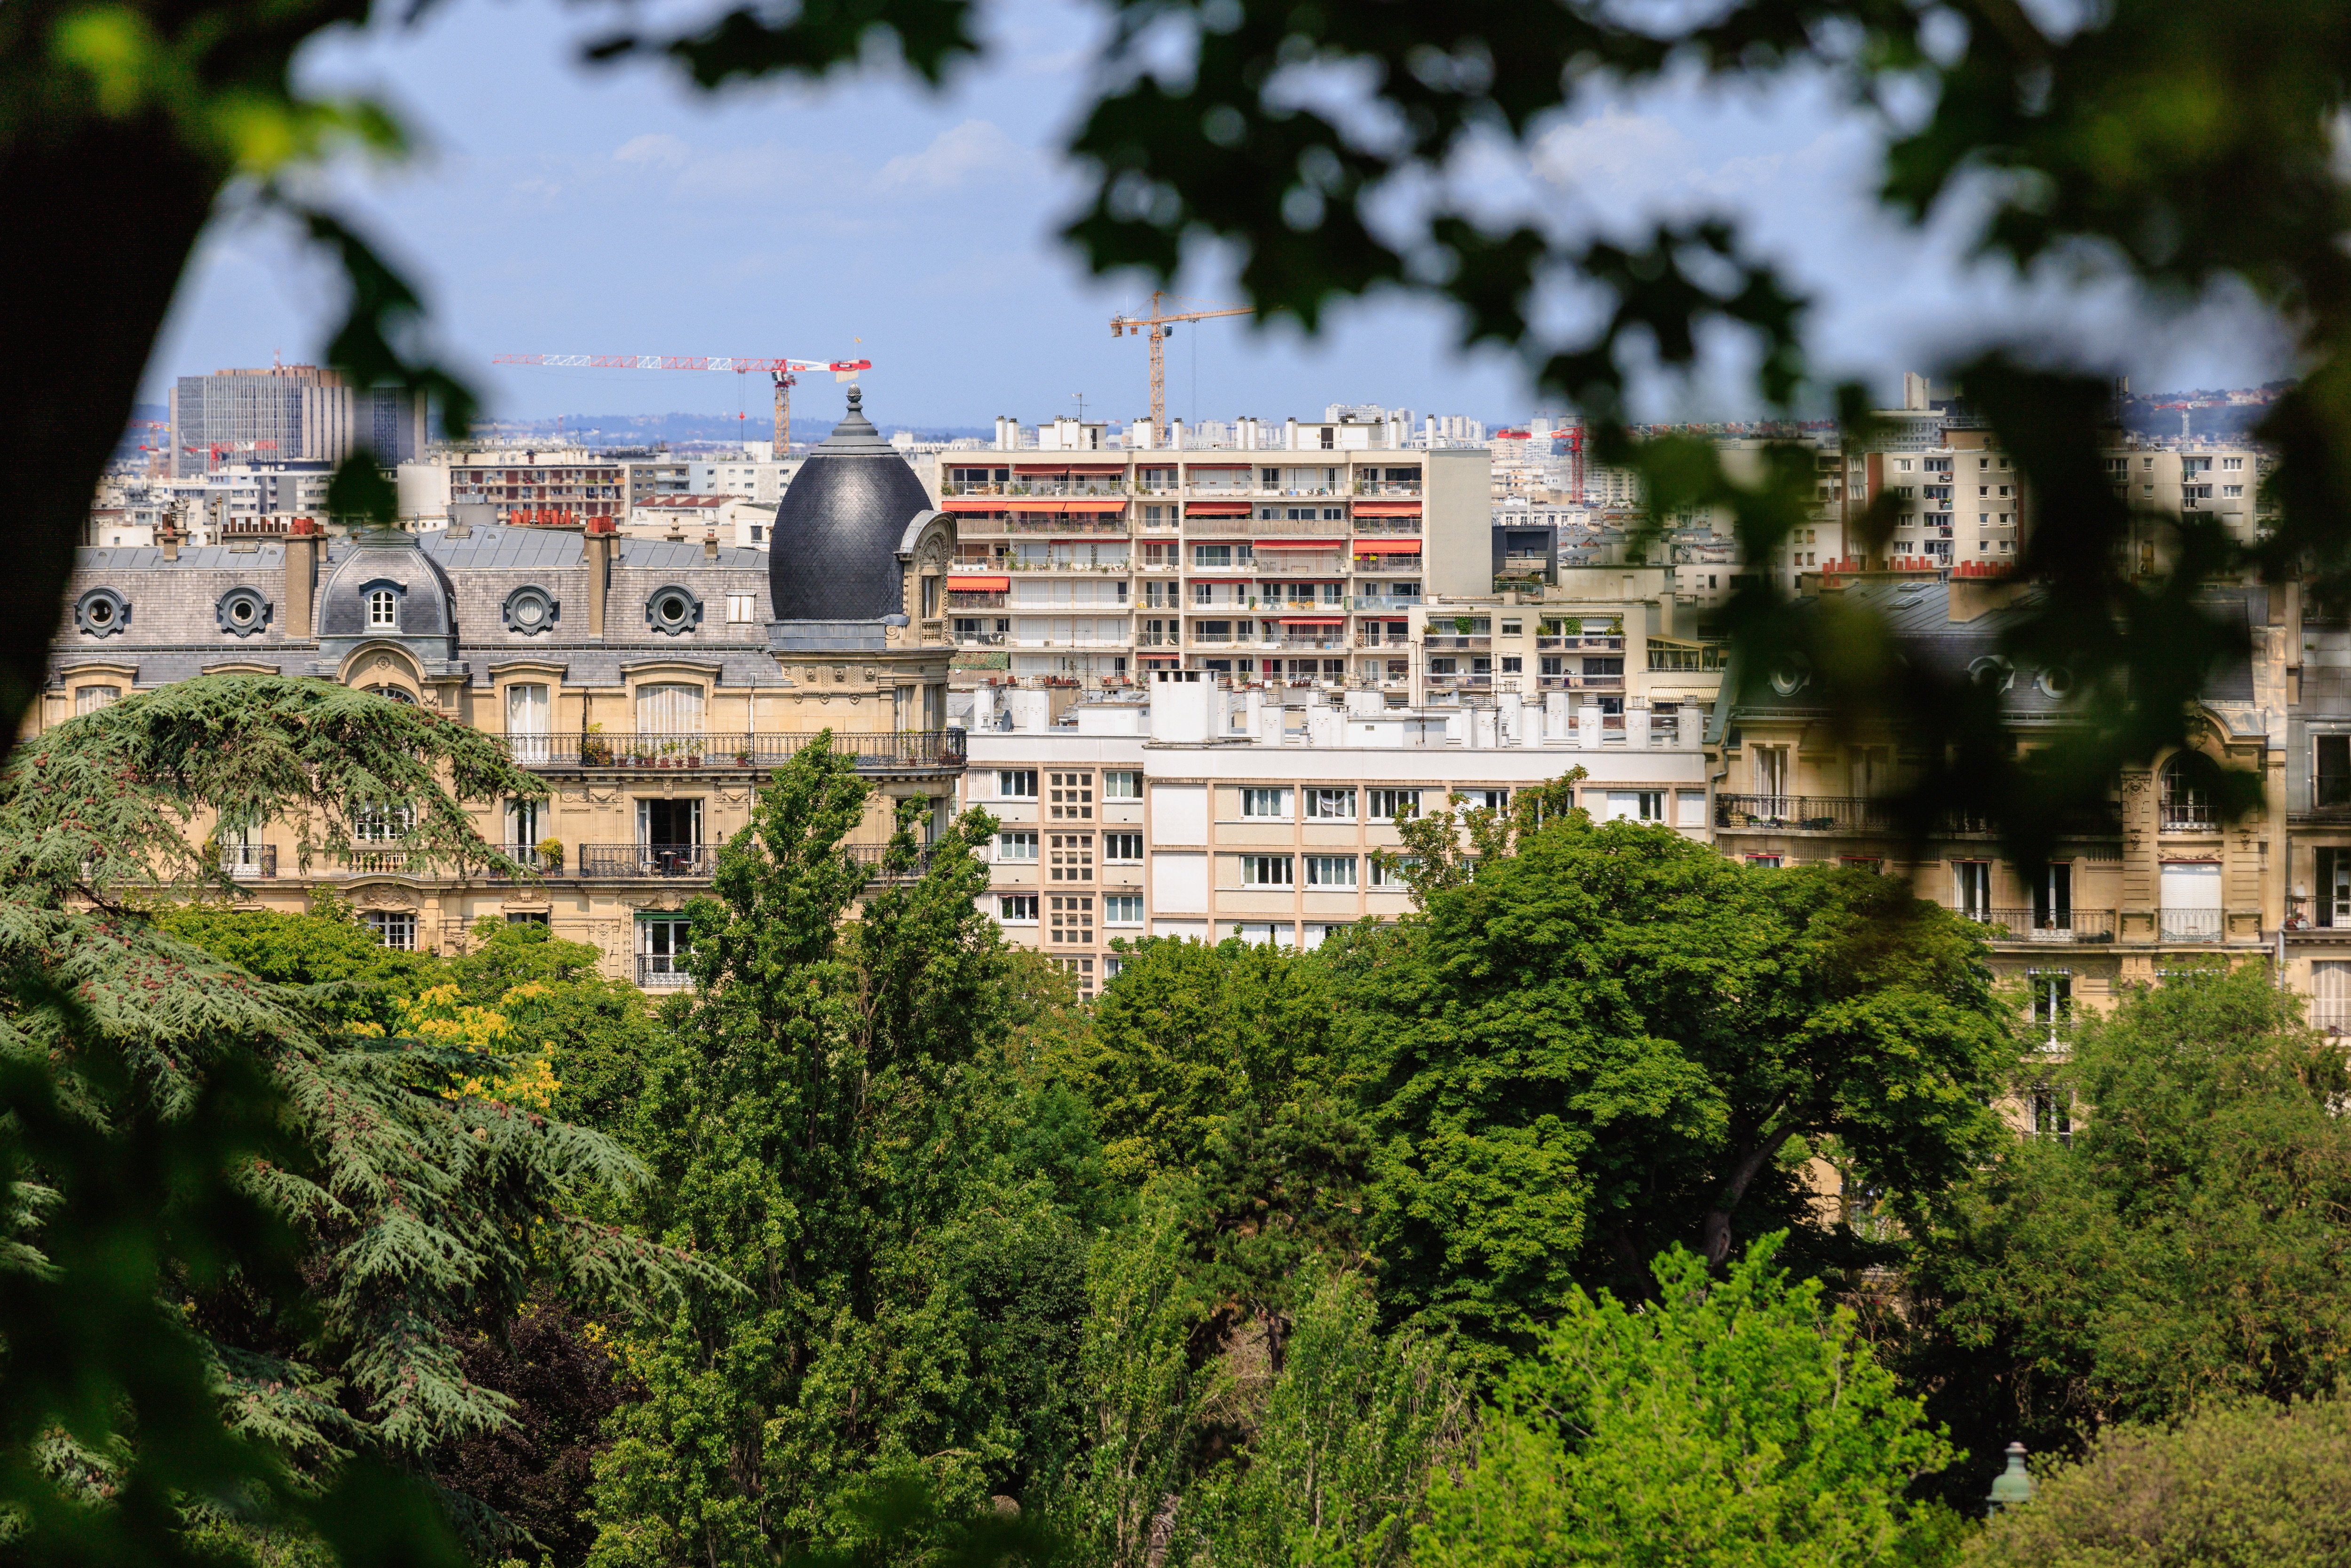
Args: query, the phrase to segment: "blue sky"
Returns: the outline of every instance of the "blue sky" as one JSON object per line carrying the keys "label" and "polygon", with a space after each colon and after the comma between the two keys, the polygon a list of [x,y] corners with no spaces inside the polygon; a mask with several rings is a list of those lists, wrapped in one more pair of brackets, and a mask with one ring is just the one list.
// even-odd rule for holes
{"label": "blue sky", "polygon": [[[575,57],[604,16],[542,0],[442,0],[421,25],[326,39],[304,61],[309,80],[371,88],[399,107],[424,150],[403,167],[339,166],[336,198],[428,288],[440,342],[502,414],[747,411],[756,423],[767,395],[756,378],[671,372],[491,369],[496,351],[869,356],[868,407],[884,424],[984,425],[998,413],[1036,422],[1067,411],[1132,419],[1147,407],[1143,345],[1110,338],[1106,319],[1143,290],[1089,278],[1051,237],[1073,189],[1051,149],[1077,112],[1095,14],[1057,0],[1017,0],[990,13],[991,60],[936,95],[899,80],[701,97],[646,64],[590,69]],[[1761,99],[1667,88],[1562,118],[1527,159],[1470,160],[1463,177],[1563,224],[1625,229],[1656,212],[1730,211],[1820,300],[1810,330],[1821,363],[1885,387],[1995,336],[2081,346],[2141,385],[2242,384],[2282,371],[2278,339],[2256,314],[2222,299],[2161,323],[2114,291],[2025,283],[1963,256],[1957,214],[1919,235],[1898,230],[1870,204],[1876,130],[1800,83]],[[1319,340],[1225,320],[1189,329],[1170,346],[1170,412],[1200,418],[1312,413],[1334,400],[1516,419],[1536,404],[1509,360],[1459,355],[1439,308],[1393,298],[1341,311]],[[314,356],[339,304],[335,280],[269,224],[221,223],[199,250],[142,394],[158,400],[173,374]],[[1694,387],[1653,389],[1651,416],[1726,417],[1747,411],[1731,350]],[[794,410],[830,420],[841,396],[828,382],[798,393]],[[1214,256],[1202,257],[1186,294],[1230,298]]]}

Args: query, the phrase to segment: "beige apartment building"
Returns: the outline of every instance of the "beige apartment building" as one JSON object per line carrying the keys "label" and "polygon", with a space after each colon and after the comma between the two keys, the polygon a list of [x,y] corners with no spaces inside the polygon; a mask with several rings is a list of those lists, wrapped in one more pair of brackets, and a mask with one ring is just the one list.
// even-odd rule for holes
{"label": "beige apartment building", "polygon": [[201,548],[92,549],[78,552],[46,687],[26,720],[37,731],[135,692],[207,673],[309,675],[413,704],[498,737],[549,793],[482,807],[480,830],[538,873],[522,881],[411,864],[399,802],[358,815],[354,838],[307,866],[296,863],[292,824],[207,822],[246,908],[300,910],[322,886],[347,899],[391,946],[454,951],[482,916],[541,923],[604,949],[610,972],[653,988],[682,983],[683,902],[708,888],[719,844],[749,821],[756,788],[823,729],[876,787],[854,851],[877,862],[903,798],[931,801],[933,827],[947,820],[963,767],[963,734],[945,722],[950,644],[941,601],[954,549],[954,521],[930,507],[919,480],[863,418],[852,390],[851,414],[813,455],[775,515],[776,553],[700,540],[623,538],[605,515],[576,527],[473,525],[329,537],[304,519],[285,536]]}
{"label": "beige apartment building", "polygon": [[1667,823],[1700,842],[1710,837],[1709,777],[1698,724],[1604,729],[1593,707],[1562,730],[1546,727],[1543,708],[1508,696],[1490,708],[1395,709],[1371,689],[1330,695],[1233,684],[1201,671],[1155,671],[1139,694],[1088,700],[1055,719],[1049,691],[982,689],[971,735],[964,800],[999,819],[987,907],[1012,940],[1051,956],[1089,996],[1117,971],[1116,940],[1151,936],[1315,946],[1332,929],[1366,917],[1395,920],[1409,909],[1408,891],[1373,857],[1401,846],[1395,819],[1442,809],[1456,793],[1473,805],[1505,807],[1512,792],[1585,768],[1579,801],[1595,816]]}

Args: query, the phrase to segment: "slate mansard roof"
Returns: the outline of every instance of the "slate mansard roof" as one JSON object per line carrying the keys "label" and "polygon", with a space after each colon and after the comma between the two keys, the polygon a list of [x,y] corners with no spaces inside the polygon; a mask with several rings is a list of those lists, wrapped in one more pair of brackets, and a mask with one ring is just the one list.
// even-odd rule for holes
{"label": "slate mansard roof", "polygon": [[[728,546],[706,556],[702,542],[613,538],[603,639],[588,637],[588,546],[580,532],[477,524],[466,532],[330,539],[316,577],[313,638],[288,638],[285,543],[256,541],[251,549],[187,548],[171,561],[158,547],[80,549],[49,659],[52,682],[72,666],[98,664],[135,666],[137,687],[152,687],[227,665],[327,675],[349,651],[369,641],[395,641],[434,674],[465,674],[475,686],[487,686],[494,668],[521,658],[564,665],[572,684],[620,685],[625,667],[667,657],[716,666],[726,685],[776,685],[779,679],[765,624],[772,619],[768,552]],[[367,625],[366,592],[372,585],[392,586],[401,596],[398,630],[388,634]],[[690,613],[664,621],[652,612],[681,589]],[[748,620],[730,620],[730,600],[751,596]],[[536,618],[517,610],[529,597],[539,601]]]}

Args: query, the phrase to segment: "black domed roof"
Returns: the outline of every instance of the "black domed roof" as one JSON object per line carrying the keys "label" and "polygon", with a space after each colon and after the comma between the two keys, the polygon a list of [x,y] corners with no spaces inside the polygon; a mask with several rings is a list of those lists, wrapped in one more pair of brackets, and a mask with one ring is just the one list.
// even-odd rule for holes
{"label": "black domed roof", "polygon": [[908,522],[933,505],[920,479],[862,413],[862,391],[852,384],[846,416],[800,465],[779,504],[770,537],[770,587],[774,613],[778,620],[874,620],[904,612],[902,570],[896,555]]}

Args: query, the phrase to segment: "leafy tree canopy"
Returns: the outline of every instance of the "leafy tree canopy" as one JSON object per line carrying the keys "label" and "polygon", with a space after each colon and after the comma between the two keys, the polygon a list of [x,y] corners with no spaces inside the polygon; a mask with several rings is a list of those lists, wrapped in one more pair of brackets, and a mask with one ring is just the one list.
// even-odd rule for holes
{"label": "leafy tree canopy", "polygon": [[1997,1160],[1959,1186],[1919,1239],[1914,1285],[1921,1327],[1914,1374],[1944,1392],[1951,1421],[1989,1437],[2004,1427],[2042,1448],[2117,1420],[2173,1421],[2212,1396],[2319,1395],[2341,1379],[2351,1333],[2351,1260],[2345,1232],[2351,1207],[2351,1134],[2340,1117],[2351,1082],[2340,1046],[2303,1025],[2299,999],[2278,990],[2263,965],[2171,974],[2161,987],[2136,990],[2108,1017],[2082,1019],[2067,1058],[2027,1064],[2018,1090],[2072,1098],[2075,1128],[2069,1141],[2048,1136],[2010,1144]]}
{"label": "leafy tree canopy", "polygon": [[1573,1292],[1559,1321],[1500,1378],[1465,1473],[1434,1482],[1429,1521],[1415,1533],[1413,1561],[1422,1568],[1486,1568],[1492,1563],[1646,1565],[1677,1568],[1802,1568],[1816,1563],[1882,1564],[1932,1560],[1954,1533],[1948,1515],[1907,1506],[1904,1493],[1919,1475],[1942,1469],[1954,1455],[1860,1337],[1850,1310],[1824,1308],[1817,1281],[1792,1284],[1773,1264],[1779,1239],[1763,1238],[1718,1279],[1700,1259],[1677,1249],[1655,1260],[1651,1297],[1637,1312],[1612,1295]]}
{"label": "leafy tree canopy", "polygon": [[1483,823],[1493,853],[1444,862],[1446,822],[1421,830],[1425,912],[1333,956],[1374,1137],[1373,1228],[1390,1306],[1509,1343],[1562,1308],[1577,1281],[1609,1276],[1637,1296],[1652,1257],[1679,1243],[1727,1262],[1735,1228],[1819,1229],[1799,1166],[1832,1141],[1863,1181],[1922,1193],[1952,1180],[1986,1149],[1994,1127],[1983,1105],[2008,1059],[2007,1037],[1976,934],[1892,881],[1855,871],[1749,869],[1663,829],[1532,810],[1515,824]]}
{"label": "leafy tree canopy", "polygon": [[1962,1560],[1970,1568],[2103,1568],[2126,1563],[2137,1568],[2317,1568],[2351,1560],[2351,1502],[2340,1480],[2351,1460],[2351,1401],[2339,1394],[2288,1406],[2223,1399],[2171,1427],[2126,1424],[2100,1434],[2080,1461],[2043,1472],[2032,1503],[2005,1511],[1971,1542]]}

